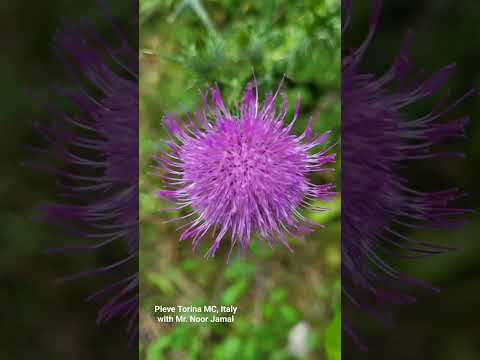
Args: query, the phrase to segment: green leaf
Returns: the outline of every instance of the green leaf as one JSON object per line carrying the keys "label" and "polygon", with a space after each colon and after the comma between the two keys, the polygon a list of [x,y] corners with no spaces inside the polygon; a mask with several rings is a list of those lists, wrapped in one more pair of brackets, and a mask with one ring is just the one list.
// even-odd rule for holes
{"label": "green leaf", "polygon": [[328,360],[341,360],[341,314],[340,307],[341,306],[337,305],[335,312],[334,318],[327,327],[325,333],[324,342],[324,346],[327,357]]}
{"label": "green leaf", "polygon": [[248,287],[248,281],[245,279],[240,279],[239,281],[226,289],[222,294],[221,299],[221,303],[226,305],[230,305],[235,304],[235,303],[240,297]]}

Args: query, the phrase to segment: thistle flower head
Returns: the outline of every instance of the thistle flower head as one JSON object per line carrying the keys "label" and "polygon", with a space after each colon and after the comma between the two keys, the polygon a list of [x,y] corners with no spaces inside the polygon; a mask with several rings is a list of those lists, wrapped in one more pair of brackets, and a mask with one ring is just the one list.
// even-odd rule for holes
{"label": "thistle flower head", "polygon": [[170,200],[177,204],[177,209],[190,208],[191,212],[179,219],[194,218],[182,228],[181,240],[191,238],[195,249],[209,231],[213,231],[213,242],[207,255],[213,255],[219,247],[223,238],[229,233],[231,240],[231,250],[237,244],[242,249],[248,248],[253,234],[273,245],[278,240],[288,247],[287,235],[295,236],[311,230],[314,225],[301,215],[301,209],[309,207],[312,201],[328,199],[332,194],[332,184],[314,184],[310,178],[312,174],[325,171],[325,165],[335,160],[335,154],[328,154],[329,148],[318,149],[327,142],[328,132],[314,138],[312,136],[311,121],[301,136],[293,135],[292,129],[299,112],[299,100],[291,123],[286,122],[288,103],[285,97],[279,109],[275,103],[280,89],[275,93],[267,95],[263,105],[259,102],[258,87],[249,83],[237,113],[233,113],[225,106],[218,88],[210,88],[211,102],[205,93],[203,109],[197,112],[196,119],[182,125],[173,115],[165,117],[165,125],[171,135],[171,140],[167,142],[168,150],[157,158],[165,188],[158,192],[159,196]]}

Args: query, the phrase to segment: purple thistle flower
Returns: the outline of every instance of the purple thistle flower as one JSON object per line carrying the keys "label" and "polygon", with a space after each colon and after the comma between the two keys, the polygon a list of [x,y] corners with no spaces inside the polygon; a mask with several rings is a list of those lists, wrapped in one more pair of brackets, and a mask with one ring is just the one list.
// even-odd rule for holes
{"label": "purple thistle flower", "polygon": [[259,103],[258,87],[249,83],[237,112],[232,112],[225,106],[218,88],[210,88],[211,102],[207,92],[203,97],[203,108],[196,113],[196,118],[183,125],[170,115],[165,117],[164,123],[171,137],[166,143],[168,151],[163,152],[156,158],[160,172],[156,174],[164,180],[164,188],[158,192],[159,196],[176,204],[175,210],[190,208],[188,214],[180,216],[174,220],[192,219],[181,227],[180,240],[191,239],[195,250],[210,231],[213,237],[213,242],[206,256],[213,256],[226,235],[230,235],[230,253],[236,245],[243,250],[249,247],[252,236],[256,235],[271,246],[278,240],[291,250],[286,235],[297,237],[312,231],[316,224],[306,219],[301,212],[302,208],[320,211],[325,210],[312,205],[312,201],[329,199],[332,194],[333,184],[314,184],[310,179],[311,175],[330,170],[324,166],[335,161],[335,154],[327,154],[331,147],[317,148],[326,142],[329,132],[313,138],[311,120],[301,136],[293,135],[292,129],[300,111],[300,103],[298,98],[293,120],[286,124],[288,101],[284,96],[281,106],[277,110],[276,102],[281,85],[275,94],[268,94],[263,104]]}
{"label": "purple thistle flower", "polygon": [[[388,263],[388,258],[415,258],[442,253],[453,248],[431,243],[417,241],[405,235],[405,231],[416,228],[450,228],[463,223],[461,217],[469,211],[453,207],[452,203],[464,195],[456,188],[435,192],[418,191],[401,172],[405,163],[445,156],[462,157],[462,153],[439,153],[434,147],[445,140],[463,136],[468,117],[464,117],[446,122],[442,121],[448,113],[472,92],[449,104],[446,96],[427,114],[415,119],[409,119],[406,109],[411,105],[436,94],[442,89],[454,69],[454,65],[449,65],[427,78],[418,75],[413,81],[408,79],[412,71],[407,52],[411,37],[410,32],[391,68],[381,76],[361,72],[360,65],[378,27],[381,0],[373,0],[373,15],[368,36],[359,48],[343,56],[342,63],[342,228],[342,292],[346,300],[385,325],[391,324],[391,305],[414,303],[416,299],[401,290],[407,286],[418,286],[435,290],[431,286],[398,271]],[[341,32],[346,32],[352,12],[352,1],[343,0],[342,5],[347,20]],[[346,316],[342,328],[358,342]]]}
{"label": "purple thistle flower", "polygon": [[[57,89],[58,93],[71,101],[77,107],[74,116],[59,110],[45,100],[41,100],[56,119],[51,124],[35,123],[36,127],[50,145],[49,149],[34,149],[49,154],[61,165],[29,164],[55,176],[59,183],[62,201],[43,205],[41,219],[61,226],[93,243],[70,246],[52,250],[52,252],[81,251],[93,251],[113,243],[122,242],[127,256],[115,263],[89,271],[75,274],[63,280],[71,280],[110,271],[128,263],[134,264],[138,256],[138,58],[136,49],[132,48],[116,25],[111,21],[113,30],[122,44],[112,48],[90,25],[65,23],[55,39],[56,48],[65,64],[71,78],[76,85],[74,89]],[[129,317],[128,329],[133,341],[137,332],[138,306],[138,273],[133,274],[105,287],[87,299],[92,300],[113,293],[98,313],[97,322],[103,323],[117,316]],[[103,12],[110,18],[108,11],[100,0]]]}

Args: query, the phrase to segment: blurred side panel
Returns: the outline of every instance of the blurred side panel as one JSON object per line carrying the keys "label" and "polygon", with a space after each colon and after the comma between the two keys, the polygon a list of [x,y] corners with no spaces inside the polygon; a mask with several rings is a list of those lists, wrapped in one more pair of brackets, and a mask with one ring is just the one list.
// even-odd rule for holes
{"label": "blurred side panel", "polygon": [[344,1],[343,23],[348,25],[342,36],[342,160],[342,282],[349,290],[343,294],[342,313],[344,320],[342,353],[345,359],[477,359],[480,355],[477,332],[480,273],[477,266],[480,255],[478,243],[479,217],[471,211],[478,208],[480,193],[477,188],[478,178],[478,148],[480,141],[478,88],[480,75],[476,61],[479,57],[478,2],[468,0],[461,3],[454,1]]}
{"label": "blurred side panel", "polygon": [[[137,137],[106,124],[102,131],[93,126],[100,107],[107,111],[117,109],[116,105],[108,102],[108,84],[95,84],[102,62],[121,77],[128,77],[130,89],[136,89],[135,61],[129,65],[133,72],[122,68],[109,53],[110,48],[122,49],[128,41],[132,59],[136,59],[138,48],[138,5],[130,0],[101,0],[73,1],[69,0],[35,1],[20,0],[7,2],[0,6],[0,21],[2,25],[0,63],[0,82],[2,86],[0,101],[0,157],[1,165],[0,198],[0,278],[2,285],[0,335],[0,358],[5,359],[136,359],[138,355],[136,335],[127,331],[128,322],[112,304],[119,304],[117,293],[105,293],[86,301],[92,294],[137,272],[136,256],[131,256],[137,245],[128,246],[125,241],[114,241],[108,246],[96,246],[107,239],[105,229],[118,221],[117,214],[106,208],[99,210],[100,201],[108,190],[104,186],[106,139],[112,144],[128,135],[137,147]],[[131,260],[106,272],[107,267],[127,258]],[[100,187],[87,191],[82,188],[96,181]],[[103,146],[86,149],[86,139]],[[102,224],[91,220],[102,212]],[[114,57],[123,58],[123,50],[115,53]],[[122,148],[110,148],[111,152],[122,152]],[[132,208],[134,220],[138,210]],[[131,231],[137,231],[135,221]]]}

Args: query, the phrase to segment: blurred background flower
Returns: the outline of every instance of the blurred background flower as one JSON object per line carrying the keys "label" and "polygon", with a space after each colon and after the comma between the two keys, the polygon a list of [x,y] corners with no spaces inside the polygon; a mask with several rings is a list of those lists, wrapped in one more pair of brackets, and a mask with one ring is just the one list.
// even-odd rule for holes
{"label": "blurred background flower", "polygon": [[[342,254],[343,318],[351,320],[353,329],[370,349],[366,356],[358,352],[358,345],[347,341],[342,353],[349,358],[433,358],[438,359],[477,358],[459,356],[449,330],[445,328],[450,313],[462,329],[463,339],[472,355],[474,351],[467,319],[459,319],[450,305],[452,297],[457,297],[456,287],[463,282],[458,272],[458,266],[465,269],[473,265],[467,258],[479,253],[473,246],[471,233],[475,228],[475,221],[464,227],[468,211],[477,195],[473,194],[467,201],[457,186],[467,187],[473,176],[473,158],[465,142],[465,133],[471,134],[477,126],[468,127],[466,114],[477,114],[478,98],[470,89],[475,85],[467,74],[468,62],[461,52],[453,54],[444,48],[454,43],[457,35],[446,34],[445,19],[455,6],[453,2],[433,5],[424,1],[408,5],[396,1],[382,2],[381,16],[379,0],[366,3],[344,1],[343,6],[354,5],[351,16],[343,15],[351,21],[343,36],[342,131],[342,183],[344,191],[342,195],[342,244],[348,244]],[[470,248],[470,253],[448,251],[463,247]],[[455,12],[458,21],[466,15],[463,11]],[[392,306],[414,302],[418,305],[405,307]],[[385,332],[384,326],[392,325],[392,308],[394,327]],[[363,311],[350,311],[353,303]],[[370,320],[373,315],[384,327]],[[442,289],[441,295],[424,289],[437,290]],[[416,30],[414,34],[407,32],[408,27]],[[369,188],[370,196],[361,196]],[[417,64],[427,69],[420,72]],[[463,152],[471,157],[463,160]],[[366,40],[364,35],[371,28]]]}
{"label": "blurred background flower", "polygon": [[[362,73],[361,66],[364,55],[378,28],[381,1],[373,1],[373,15],[367,39],[355,50],[342,58],[342,157],[343,161],[342,182],[343,186],[342,229],[342,289],[347,299],[371,316],[387,325],[391,322],[390,305],[411,303],[416,300],[399,289],[403,285],[429,286],[398,271],[389,265],[385,257],[414,258],[443,253],[452,248],[432,242],[419,241],[404,234],[406,229],[424,227],[449,229],[464,222],[461,217],[469,211],[451,205],[463,195],[460,190],[452,188],[441,191],[420,191],[401,172],[402,164],[448,156],[453,158],[462,157],[462,153],[443,153],[434,150],[436,145],[450,139],[463,136],[468,117],[463,117],[445,122],[445,117],[462,99],[448,103],[445,98],[427,114],[411,119],[406,112],[406,108],[429,97],[435,96],[443,87],[454,67],[448,65],[427,79],[417,75],[412,81],[408,78],[412,71],[407,48],[402,48],[390,69],[381,76]],[[352,9],[345,8],[346,17],[351,16]],[[350,327],[345,322],[345,330]],[[351,4],[344,2],[346,8]],[[409,36],[406,40],[408,46]]]}
{"label": "blurred background flower", "polygon": [[55,92],[69,100],[76,108],[71,112],[63,111],[50,101],[40,97],[39,101],[50,113],[51,121],[35,121],[35,126],[46,142],[47,146],[31,149],[46,154],[44,161],[28,162],[29,166],[44,171],[56,180],[58,192],[57,202],[44,204],[39,211],[41,220],[57,225],[78,237],[80,243],[52,249],[51,252],[74,253],[96,250],[122,242],[125,255],[112,263],[66,277],[65,281],[97,275],[109,271],[116,271],[121,267],[127,265],[133,273],[104,287],[88,297],[88,301],[102,299],[104,304],[98,314],[97,323],[103,323],[117,316],[129,317],[128,328],[133,342],[137,332],[138,306],[138,279],[136,267],[138,254],[138,60],[137,49],[129,45],[126,35],[121,32],[112,18],[106,3],[98,1],[99,8],[116,37],[111,40],[104,39],[88,21],[78,22],[66,20],[55,38],[55,47],[74,85],[70,87],[56,87]]}
{"label": "blurred background flower", "polygon": [[[53,48],[53,40],[57,31],[62,28],[62,18],[71,20],[78,25],[84,17],[99,36],[116,49],[120,47],[119,38],[112,30],[111,24],[100,10],[96,0],[79,1],[54,0],[46,2],[16,1],[0,7],[0,18],[4,30],[2,38],[4,50],[0,56],[0,64],[5,71],[0,72],[1,82],[6,89],[1,98],[0,132],[3,136],[0,143],[2,163],[2,181],[0,187],[2,225],[0,229],[1,278],[5,293],[0,300],[3,310],[1,331],[3,341],[0,350],[0,359],[26,359],[30,358],[54,360],[101,359],[118,359],[137,358],[137,351],[127,351],[125,320],[117,319],[102,327],[95,326],[95,315],[100,303],[85,304],[85,297],[106,285],[129,275],[129,269],[125,268],[61,285],[55,281],[61,276],[106,265],[125,257],[126,243],[118,241],[115,245],[79,254],[55,255],[45,254],[46,250],[84,241],[81,237],[46,223],[31,221],[39,214],[38,205],[47,200],[58,199],[59,193],[56,178],[20,165],[23,161],[60,167],[67,172],[73,169],[59,159],[47,157],[46,153],[25,151],[26,146],[54,150],[32,125],[32,119],[49,126],[55,118],[69,130],[74,129],[61,121],[60,113],[81,114],[77,106],[67,97],[52,89],[55,84],[58,90],[70,93],[79,91],[80,82],[94,96],[101,95],[84,76],[81,82],[73,80]],[[128,29],[132,20],[131,1],[105,0],[119,29]],[[81,75],[77,64],[70,60],[68,65],[76,75]],[[46,103],[52,109],[59,110],[55,117],[45,109]],[[27,91],[44,101],[38,101],[27,95]],[[135,50],[138,44],[130,42]],[[139,41],[133,33],[133,41]],[[136,263],[130,265],[136,270]],[[79,47],[88,45],[79,43]]]}

